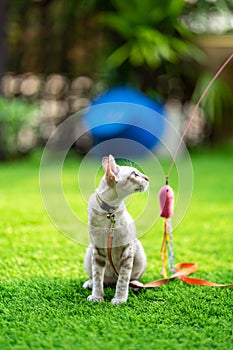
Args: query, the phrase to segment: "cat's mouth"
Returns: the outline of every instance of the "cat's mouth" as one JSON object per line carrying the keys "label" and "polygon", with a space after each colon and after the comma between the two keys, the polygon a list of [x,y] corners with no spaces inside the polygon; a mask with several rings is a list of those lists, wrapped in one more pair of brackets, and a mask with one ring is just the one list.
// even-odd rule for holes
{"label": "cat's mouth", "polygon": [[136,192],[142,192],[142,190],[141,186],[137,188],[133,191]]}
{"label": "cat's mouth", "polygon": [[140,185],[133,191],[138,192],[142,192],[146,191],[147,187],[147,186]]}

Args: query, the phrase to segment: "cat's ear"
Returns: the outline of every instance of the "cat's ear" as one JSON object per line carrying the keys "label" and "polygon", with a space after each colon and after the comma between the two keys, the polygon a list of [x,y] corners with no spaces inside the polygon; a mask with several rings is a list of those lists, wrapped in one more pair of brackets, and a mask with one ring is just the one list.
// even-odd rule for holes
{"label": "cat's ear", "polygon": [[109,157],[103,157],[102,162],[102,166],[105,172],[107,181],[110,183],[112,183],[116,181],[116,175],[115,175],[117,171],[117,165],[113,156],[111,155],[107,156]]}

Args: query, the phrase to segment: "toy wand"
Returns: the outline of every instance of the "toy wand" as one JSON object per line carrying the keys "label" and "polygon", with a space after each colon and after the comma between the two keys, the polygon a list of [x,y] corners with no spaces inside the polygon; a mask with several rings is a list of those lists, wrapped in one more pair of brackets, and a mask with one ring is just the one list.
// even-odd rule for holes
{"label": "toy wand", "polygon": [[164,232],[162,244],[160,252],[162,261],[162,275],[167,279],[167,255],[169,258],[170,271],[173,272],[175,268],[174,263],[174,248],[172,240],[172,232],[171,217],[173,216],[174,202],[174,192],[172,188],[168,185],[168,181],[172,170],[174,166],[176,159],[185,136],[201,103],[210,88],[214,82],[232,59],[233,55],[232,53],[227,60],[223,64],[211,80],[202,94],[197,103],[189,119],[181,137],[177,147],[169,169],[166,178],[166,185],[160,189],[159,193],[160,211],[160,216],[164,218]]}

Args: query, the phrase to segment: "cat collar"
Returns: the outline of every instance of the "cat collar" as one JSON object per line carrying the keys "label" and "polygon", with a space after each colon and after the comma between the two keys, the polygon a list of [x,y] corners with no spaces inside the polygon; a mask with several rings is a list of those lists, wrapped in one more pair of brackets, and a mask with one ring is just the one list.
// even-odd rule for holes
{"label": "cat collar", "polygon": [[101,209],[102,209],[108,213],[109,214],[111,214],[118,208],[114,206],[111,206],[100,198],[99,194],[96,191],[96,197],[97,201],[99,204]]}

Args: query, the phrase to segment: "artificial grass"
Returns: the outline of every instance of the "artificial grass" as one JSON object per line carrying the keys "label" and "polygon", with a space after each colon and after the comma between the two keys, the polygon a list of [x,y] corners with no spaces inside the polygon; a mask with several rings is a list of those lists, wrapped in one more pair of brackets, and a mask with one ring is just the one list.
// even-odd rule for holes
{"label": "artificial grass", "polygon": [[[85,246],[70,241],[57,231],[50,222],[45,212],[40,197],[38,179],[39,156],[12,163],[0,164],[1,199],[0,204],[0,270],[1,274],[0,287],[0,349],[68,349],[188,349],[230,349],[233,344],[232,321],[232,289],[191,286],[175,281],[156,289],[143,292],[135,295],[131,290],[127,304],[116,306],[111,305],[110,301],[114,293],[113,287],[105,289],[105,302],[96,304],[89,303],[86,299],[90,292],[81,287],[87,277],[83,267],[83,257],[85,253]],[[233,147],[219,150],[203,151],[191,155],[194,172],[194,188],[191,204],[184,219],[174,232],[174,238],[176,261],[196,261],[200,269],[194,276],[222,283],[232,283],[233,277],[232,245],[233,209],[232,193]],[[142,282],[146,282],[160,278],[161,263],[159,253],[162,236],[162,221],[160,221],[141,239],[148,257],[148,265]],[[76,187],[78,160],[74,158],[68,161],[64,177],[69,200],[75,205],[79,200]],[[94,166],[86,169],[86,181],[84,186],[90,187],[89,177]],[[139,220],[138,225],[141,231],[146,227],[146,223]],[[150,215],[154,214],[155,208],[149,207]],[[82,215],[86,215],[86,207],[82,206]],[[138,194],[135,201],[140,201]]]}

